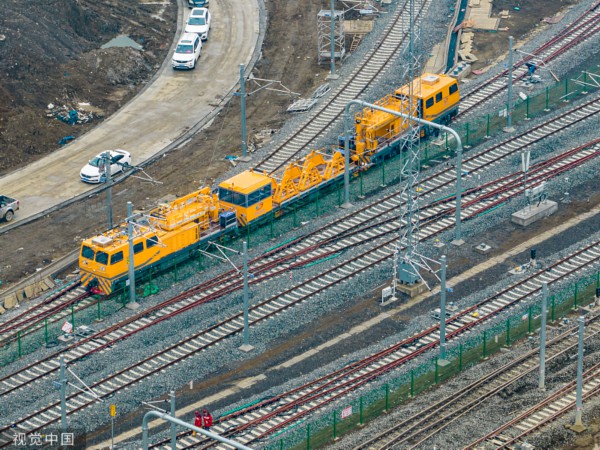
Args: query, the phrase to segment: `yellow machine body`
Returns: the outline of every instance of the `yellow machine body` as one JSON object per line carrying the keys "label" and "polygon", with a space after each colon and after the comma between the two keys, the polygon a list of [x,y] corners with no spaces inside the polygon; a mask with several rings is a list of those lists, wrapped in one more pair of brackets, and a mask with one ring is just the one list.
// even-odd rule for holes
{"label": "yellow machine body", "polygon": [[273,210],[273,179],[267,175],[252,171],[245,171],[219,184],[219,201],[222,209],[231,209],[235,210],[238,221],[242,226]]}
{"label": "yellow machine body", "polygon": [[[393,95],[389,95],[374,103],[383,108],[412,115],[432,122],[445,123],[449,122],[450,118],[457,113],[457,109],[460,98],[457,81],[453,78],[442,74],[438,75],[429,73],[425,73],[411,83],[396,90]],[[379,147],[392,141],[408,127],[408,121],[393,114],[380,111],[368,107],[355,115],[355,141],[356,150],[353,160],[360,162],[367,162],[372,155]]]}
{"label": "yellow machine body", "polygon": [[[159,206],[137,220],[133,228],[134,267],[136,271],[148,268],[159,262],[164,262],[182,252],[188,250],[198,243],[205,232],[218,225],[219,213],[219,205],[216,195],[211,194],[209,188],[204,188],[170,202]],[[127,223],[122,224],[102,234],[83,241],[79,257],[79,265],[81,272],[81,280],[84,286],[96,286],[106,294],[111,293],[115,283],[127,276],[129,264],[129,247]]]}
{"label": "yellow machine body", "polygon": [[[288,165],[279,173],[270,174],[245,171],[219,184],[217,195],[207,187],[153,209],[135,224],[133,240],[134,252],[134,264],[136,272],[157,266],[168,267],[169,263],[184,258],[203,242],[213,239],[239,225],[245,226],[274,210],[281,212],[286,203],[293,201],[343,176],[345,167],[344,153],[340,151],[313,150],[308,155]],[[457,81],[449,76],[425,74],[378,101],[377,105],[390,110],[406,113],[410,111],[413,116],[440,123],[447,123],[458,111],[459,95]],[[83,241],[79,258],[82,284],[89,287],[97,287],[106,294],[111,293],[116,284],[125,280],[128,274],[129,252],[127,224],[123,223],[101,235]],[[383,157],[408,126],[407,120],[388,113],[367,108],[355,115],[356,126],[349,170],[353,171],[367,167],[373,156],[380,150],[379,157]],[[421,128],[422,134],[427,134],[427,126]]]}
{"label": "yellow machine body", "polygon": [[[434,121],[458,106],[460,99],[457,80],[447,75],[441,74],[436,74],[426,73],[412,81],[412,92],[418,111],[419,117],[428,121]],[[410,92],[410,85],[406,85],[396,91],[394,95],[399,98],[404,98],[408,96]]]}

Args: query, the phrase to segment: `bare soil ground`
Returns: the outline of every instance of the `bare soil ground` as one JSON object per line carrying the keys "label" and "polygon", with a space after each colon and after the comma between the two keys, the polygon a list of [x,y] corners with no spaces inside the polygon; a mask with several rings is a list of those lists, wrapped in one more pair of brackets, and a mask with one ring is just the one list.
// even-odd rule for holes
{"label": "bare soil ground", "polygon": [[479,60],[472,64],[472,69],[483,69],[504,58],[508,52],[508,36],[513,36],[517,43],[529,39],[532,35],[548,25],[541,20],[547,17],[551,17],[568,7],[580,3],[580,0],[493,0],[492,17],[499,17],[500,11],[509,11],[510,18],[501,19],[499,28],[509,27],[507,31],[492,32],[488,31],[475,31],[473,46],[473,53]]}
{"label": "bare soil ground", "polygon": [[[0,174],[11,171],[56,149],[61,138],[68,135],[79,136],[97,124],[101,118],[110,115],[136,94],[162,63],[177,27],[175,2],[167,5],[161,13],[162,21],[151,16],[160,9],[155,6],[115,0],[52,0],[29,2],[17,0],[5,0],[0,3],[0,112]],[[80,102],[92,105],[99,117],[86,124],[71,126],[59,120],[46,116],[47,105],[51,103],[71,109]],[[125,34],[144,47],[142,52],[129,48],[99,48],[114,37]]]}
{"label": "bare soil ground", "polygon": [[[105,117],[115,111],[143,87],[150,79],[165,57],[176,30],[176,10],[174,1],[161,12],[162,22],[153,19],[157,6],[111,0],[48,0],[44,2],[26,2],[7,0],[0,3],[0,33],[6,36],[0,47],[0,174],[12,170],[54,150],[59,139],[67,135],[81,135],[96,123],[72,126],[46,116],[47,103],[72,105],[77,102],[87,102],[101,109]],[[151,167],[148,172],[163,184],[152,184],[132,178],[115,188],[113,194],[115,221],[124,217],[127,201],[132,201],[136,208],[148,208],[166,194],[182,195],[202,185],[209,184],[231,166],[223,157],[228,154],[239,154],[240,128],[239,100],[233,99],[211,126],[199,134],[184,148],[169,154]],[[284,0],[266,0],[269,21],[262,56],[253,72],[256,77],[279,80],[292,91],[306,94],[322,83],[329,67],[317,65],[317,26],[311,27],[319,10],[328,7],[328,1],[292,2]],[[104,229],[107,217],[104,196],[100,194],[0,236],[0,247],[6,257],[0,265],[0,280],[6,285],[34,272],[39,268],[77,248],[81,239]],[[495,0],[494,13],[520,5],[522,9],[501,22],[520,40],[539,24],[541,19],[577,1],[573,0],[529,0],[523,3],[507,0]],[[285,110],[291,101],[289,97],[264,90],[250,97],[247,103],[248,133],[250,137],[260,130],[280,127],[287,117]],[[506,50],[505,42],[495,33],[478,33],[475,39],[476,53],[482,62],[493,59]],[[144,52],[126,48],[98,49],[102,44],[121,33],[144,45]]]}
{"label": "bare soil ground", "polygon": [[[130,98],[150,79],[166,55],[176,28],[175,3],[164,14],[165,22],[160,30],[148,32],[149,17],[157,9],[135,4],[124,6],[120,1],[106,0],[101,2],[58,0],[29,4],[10,0],[0,4],[0,32],[8,37],[0,43],[0,112],[0,173],[12,170],[52,151],[62,136],[85,133],[93,124],[72,126],[45,116],[47,103],[72,104],[77,101],[90,103],[101,108],[106,115],[115,111]],[[232,165],[222,158],[227,154],[239,154],[240,130],[239,100],[234,99],[209,128],[195,137],[188,145],[153,165],[148,172],[163,184],[155,185],[132,178],[114,189],[115,221],[124,216],[127,201],[132,201],[137,208],[149,207],[166,194],[182,195],[204,184],[208,184]],[[316,26],[307,28],[306,22],[312,23],[325,2],[300,3],[281,0],[267,0],[268,28],[262,55],[253,72],[257,78],[279,80],[294,92],[307,93],[322,83],[329,68],[317,66]],[[16,281],[77,247],[81,239],[102,230],[106,221],[104,196],[88,199],[0,236],[0,246],[7,257],[0,265],[0,279],[4,284]],[[247,103],[248,131],[249,136],[263,129],[278,129],[287,117],[285,111],[291,100],[288,96],[263,91],[251,97]],[[126,34],[145,45],[146,51],[142,54],[130,49],[97,50],[100,45],[118,34]],[[19,44],[19,36],[37,32],[38,28],[54,30],[63,27],[64,33],[47,32],[39,36],[38,42],[49,41],[46,45]],[[44,19],[37,29],[30,17],[36,15]],[[26,59],[33,62],[21,70],[24,50],[28,52]],[[75,17],[72,24],[62,23],[60,17]],[[46,52],[44,47],[54,47],[52,54]],[[52,14],[53,8],[61,9],[61,14]],[[90,23],[95,25],[91,32],[85,26]]]}

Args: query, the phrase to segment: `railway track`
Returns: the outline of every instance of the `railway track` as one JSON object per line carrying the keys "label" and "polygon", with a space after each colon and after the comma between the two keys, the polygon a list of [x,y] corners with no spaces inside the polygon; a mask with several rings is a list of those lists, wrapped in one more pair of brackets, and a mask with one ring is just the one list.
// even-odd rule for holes
{"label": "railway track", "polygon": [[[386,450],[400,447],[404,449],[423,448],[426,441],[457,420],[462,420],[464,416],[477,408],[483,403],[511,385],[531,374],[539,371],[539,349],[535,348],[456,392],[420,411],[413,411],[410,418],[395,424],[390,428],[357,446],[355,450],[367,449],[372,450]],[[547,342],[546,362],[549,362],[576,349],[578,344],[577,327],[572,326]],[[600,316],[597,312],[587,322],[584,339],[589,341],[598,337],[600,333]]]}
{"label": "railway track", "polygon": [[[513,65],[513,83],[523,79],[528,75],[527,62],[532,61],[545,64],[561,56],[578,44],[595,36],[600,30],[600,2],[597,1],[587,10],[573,22],[566,27],[557,35],[517,63]],[[458,117],[464,117],[473,112],[480,106],[507,89],[508,68],[486,82],[486,85],[481,88],[462,94]]]}
{"label": "railway track", "polygon": [[[526,437],[540,430],[550,423],[564,416],[576,407],[576,380],[574,380],[541,402],[492,432],[467,446],[468,449],[475,449],[479,448],[492,449],[518,448],[518,444],[522,443]],[[600,394],[600,362],[584,372],[583,379],[582,400],[586,400]]]}
{"label": "railway track", "polygon": [[75,313],[95,304],[96,302],[84,288],[78,282],[67,286],[47,297],[40,303],[13,317],[7,322],[0,325],[0,348],[14,341],[38,330],[44,326],[44,322],[51,316],[51,324],[67,317],[72,313],[68,309],[72,304]]}
{"label": "railway track", "polygon": [[[213,345],[239,333],[243,328],[243,315],[239,313],[213,326],[164,349],[92,385],[93,390],[101,397],[109,396],[177,363]],[[334,267],[326,270],[320,274],[252,307],[249,314],[250,324],[254,325],[276,315],[322,291],[342,282],[368,269],[384,262],[392,256],[395,246],[397,227],[386,228],[393,234],[392,238],[352,258],[346,260]],[[16,427],[23,430],[36,431],[60,419],[59,403],[55,403],[23,418],[17,422]],[[600,246],[587,248],[571,262],[563,269],[559,263],[552,269],[552,275],[539,275],[549,281],[571,273],[594,262],[600,255]],[[69,396],[67,400],[67,410],[70,415],[92,404],[96,400],[88,393],[77,393]],[[64,356],[82,357],[87,355],[84,348],[75,347]],[[90,337],[87,342],[93,342],[96,346],[94,351],[109,346],[96,337]],[[345,243],[336,239],[332,251],[339,251],[340,245],[354,245],[353,241],[354,235]],[[58,366],[57,357],[43,365],[52,372]],[[9,427],[0,430],[1,439],[8,439],[13,429]],[[489,313],[485,317],[498,312],[493,309],[488,311],[484,305],[479,305],[481,313]],[[456,326],[449,322],[448,327],[450,337],[456,333]],[[468,323],[480,323],[476,318],[464,319],[463,329]],[[429,347],[423,342],[416,354]],[[508,301],[499,301],[500,309],[507,306]],[[410,341],[426,338],[422,337],[410,337]],[[520,292],[528,292],[521,287]],[[427,231],[424,226],[421,231]],[[299,261],[295,264],[305,264]],[[433,234],[438,232],[429,230]],[[397,354],[402,355],[404,350]]]}
{"label": "railway track", "polygon": [[[376,78],[389,69],[392,62],[399,54],[406,39],[409,28],[409,13],[408,2],[404,2],[402,6],[398,6],[388,24],[382,32],[380,41],[371,49],[361,62],[357,64],[352,72],[341,85],[334,90],[307,118],[293,133],[288,136],[264,159],[255,165],[256,170],[272,173],[283,167],[305,149],[316,139],[324,135],[341,116],[348,101],[359,97]],[[415,1],[415,12],[417,23],[424,16],[431,4],[431,0]]]}
{"label": "railway track", "polygon": [[[364,386],[386,373],[397,368],[439,345],[439,325],[435,325],[360,361],[354,362],[335,372],[276,396],[264,400],[256,404],[219,418],[213,427],[217,433],[233,438],[242,443],[248,445],[258,442],[273,433],[296,423],[312,413]],[[559,261],[550,267],[549,271],[539,271],[475,305],[459,312],[446,321],[447,341],[472,330],[477,326],[490,320],[503,311],[510,309],[539,292],[542,283],[546,282],[550,285],[574,274],[585,267],[595,266],[600,263],[600,242],[596,242]],[[199,436],[194,437],[184,433],[179,436],[180,443],[179,448],[203,447],[210,443]],[[320,283],[305,284],[304,290],[313,290],[313,294],[327,288],[320,285],[324,278],[316,277]],[[374,257],[378,256],[381,248],[370,253]],[[355,274],[338,274],[346,279]],[[168,440],[156,445],[168,447]],[[357,262],[351,261],[346,265],[351,267]],[[285,292],[277,298],[285,297],[290,292]],[[477,311],[477,318],[472,314]]]}
{"label": "railway track", "polygon": [[[272,173],[282,168],[288,163],[296,158],[318,138],[324,136],[331,127],[341,119],[347,102],[359,97],[378,74],[386,70],[395,54],[401,47],[405,39],[406,22],[407,8],[398,7],[393,18],[383,32],[381,44],[375,47],[355,69],[346,82],[340,85],[320,107],[308,116],[306,120],[298,129],[282,140],[265,159],[256,164],[255,169]],[[537,59],[542,57],[549,61],[555,58],[582,41],[597,33],[600,26],[598,22],[600,2],[595,2],[593,6],[562,32],[548,43],[536,50]],[[481,105],[507,86],[501,74],[488,82],[489,84],[467,94],[461,98],[460,115]],[[521,77],[525,75],[524,63],[518,63],[512,77]],[[421,6],[419,17],[425,13],[429,6],[429,1],[424,1]]]}
{"label": "railway track", "polygon": [[[362,208],[349,216],[343,217],[325,227],[288,244],[290,248],[273,250],[270,255],[253,260],[250,265],[250,269],[256,276],[254,284],[303,265],[340,252],[363,241],[375,239],[397,231],[399,224],[394,217],[382,220],[384,214],[394,212],[400,205],[400,199],[394,194],[376,203]],[[179,296],[131,317],[126,320],[84,339],[49,357],[25,367],[21,370],[0,380],[0,397],[21,388],[50,374],[58,369],[58,355],[63,354],[67,363],[72,363],[95,352],[105,349],[145,328],[168,319],[195,306],[239,289],[241,285],[240,276],[232,270],[224,274],[185,292]],[[423,233],[423,238],[434,235],[453,226],[453,217],[447,217],[452,210],[447,201],[445,205],[436,202],[427,212],[423,211],[421,215],[422,220],[430,219],[428,231]],[[464,196],[463,201],[475,208],[477,198],[488,204],[496,199],[490,186],[484,186],[478,191]],[[511,195],[519,195],[519,186],[513,182],[510,190],[504,178],[501,183],[504,187],[499,197],[505,199]],[[579,154],[579,161],[583,161],[590,156],[589,148]],[[552,165],[548,164],[543,167],[548,173],[547,177],[552,175]],[[234,335],[241,323],[240,317],[232,319],[236,325]],[[553,163],[563,168],[570,167],[558,159]],[[566,153],[565,160],[574,157],[573,151]],[[485,157],[481,163],[488,164],[491,160]],[[531,171],[533,180],[536,171],[534,166]],[[480,209],[473,209],[473,214],[480,214]],[[463,215],[467,219],[470,213],[467,209]],[[300,258],[293,265],[288,261]],[[322,247],[326,245],[332,244],[330,250]],[[374,225],[367,224],[377,218]],[[576,160],[568,164],[577,165]],[[426,189],[423,194],[431,194]],[[268,311],[272,306],[264,306]],[[597,149],[591,154],[597,155]]]}
{"label": "railway track", "polygon": [[[502,142],[468,158],[463,161],[463,173],[467,178],[491,167],[500,161],[523,150],[529,146],[534,144],[559,132],[565,131],[571,126],[597,115],[600,111],[600,98],[596,98],[581,105],[570,109],[538,125],[530,130],[509,138]],[[314,245],[320,240],[327,239],[373,220],[388,212],[398,209],[401,203],[400,199],[396,194],[392,194],[371,205],[360,209],[334,222],[320,231],[304,237],[304,248]],[[424,178],[420,184],[422,190],[421,196],[426,199],[446,188],[452,186],[455,180],[454,168],[446,167]],[[437,225],[440,230],[454,223],[452,218],[446,217]],[[176,305],[167,304],[171,310],[159,314],[161,318],[166,314],[167,316],[180,307]],[[33,326],[36,321],[32,319],[22,323],[22,329]],[[145,311],[141,314],[155,313],[162,305]],[[43,316],[39,316],[37,325],[38,329],[42,327]],[[20,327],[13,327],[13,339],[15,339]],[[188,307],[199,303],[186,301],[183,307]],[[471,199],[464,199],[465,207],[469,207]],[[439,212],[444,212],[448,208],[440,206]],[[223,276],[231,276],[234,271],[230,271]],[[110,332],[102,332],[98,337],[102,337]],[[128,327],[140,328],[127,322]],[[125,337],[131,335],[126,332],[120,334]],[[202,284],[203,289],[213,286]],[[139,318],[134,316],[131,323]],[[37,379],[36,374],[32,374],[33,379]],[[145,326],[150,322],[146,321],[143,325]],[[461,217],[467,217],[464,213]],[[67,300],[65,307],[69,305]],[[119,340],[119,336],[114,336]]]}

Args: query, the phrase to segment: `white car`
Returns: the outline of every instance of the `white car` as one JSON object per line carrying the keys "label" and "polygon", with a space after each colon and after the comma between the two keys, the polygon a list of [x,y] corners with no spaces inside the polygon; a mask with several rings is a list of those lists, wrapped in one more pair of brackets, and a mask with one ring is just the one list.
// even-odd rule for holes
{"label": "white car", "polygon": [[198,34],[203,41],[207,40],[211,24],[211,14],[207,8],[193,8],[191,12],[185,27],[185,33],[193,33]]}
{"label": "white car", "polygon": [[178,43],[172,58],[172,67],[175,69],[194,69],[196,65],[197,61],[200,57],[202,48],[202,42],[200,38],[197,34],[188,33],[184,33]]}
{"label": "white car", "polygon": [[[80,176],[81,180],[88,183],[99,183],[104,181],[104,165],[103,156],[105,152],[102,152],[94,158],[85,166],[81,169]],[[111,165],[110,170],[112,176],[123,171],[123,164],[131,164],[131,156],[129,152],[121,149],[110,150]]]}

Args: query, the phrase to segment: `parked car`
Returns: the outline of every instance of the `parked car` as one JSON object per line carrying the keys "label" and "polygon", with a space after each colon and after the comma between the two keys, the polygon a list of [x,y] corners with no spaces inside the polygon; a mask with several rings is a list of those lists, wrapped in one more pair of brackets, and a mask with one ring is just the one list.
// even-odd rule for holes
{"label": "parked car", "polygon": [[207,8],[209,5],[209,0],[187,0],[189,9],[197,7]]}
{"label": "parked car", "polygon": [[[102,152],[86,164],[81,170],[80,175],[81,180],[88,183],[99,183],[104,181],[104,169],[103,154],[106,152]],[[123,171],[123,165],[127,165],[131,164],[131,156],[129,152],[121,149],[109,150],[111,161],[110,173],[113,175],[117,174]]]}
{"label": "parked car", "polygon": [[207,40],[210,28],[211,22],[211,15],[208,9],[204,8],[194,8],[191,13],[185,26],[185,33],[193,33],[198,34],[203,41]]}
{"label": "parked car", "polygon": [[4,195],[0,195],[0,220],[4,219],[6,222],[10,222],[14,217],[15,212],[19,209],[19,201],[13,198]]}
{"label": "parked car", "polygon": [[186,33],[183,34],[178,43],[172,58],[172,67],[175,69],[194,69],[196,65],[197,61],[200,57],[202,48],[202,42],[198,34]]}

